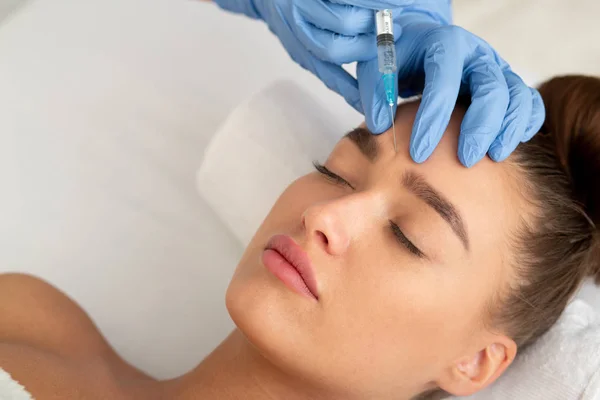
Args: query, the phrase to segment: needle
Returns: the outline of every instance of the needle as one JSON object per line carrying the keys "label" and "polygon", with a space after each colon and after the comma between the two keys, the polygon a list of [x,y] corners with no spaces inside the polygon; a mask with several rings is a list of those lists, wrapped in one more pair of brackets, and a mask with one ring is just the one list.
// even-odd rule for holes
{"label": "needle", "polygon": [[395,124],[393,112],[393,106],[394,105],[390,104],[390,110],[392,122],[393,138],[394,148],[394,150],[397,154],[396,132],[395,134]]}
{"label": "needle", "polygon": [[393,108],[397,101],[396,89],[397,83],[396,70],[397,72],[395,42],[393,32],[393,25],[392,10],[385,9],[375,12],[376,22],[377,45],[378,57],[378,64],[379,70],[382,74],[383,85],[387,101],[390,106],[390,112],[392,121],[394,149],[397,154],[397,149]]}

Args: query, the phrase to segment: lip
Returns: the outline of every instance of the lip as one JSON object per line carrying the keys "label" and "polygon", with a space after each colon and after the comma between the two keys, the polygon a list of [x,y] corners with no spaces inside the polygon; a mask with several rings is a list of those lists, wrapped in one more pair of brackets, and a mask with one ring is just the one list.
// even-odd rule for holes
{"label": "lip", "polygon": [[314,269],[307,253],[289,236],[280,234],[272,237],[268,242],[262,255],[262,261],[266,268],[291,289],[305,296],[318,300],[318,296],[317,283],[315,278]]}

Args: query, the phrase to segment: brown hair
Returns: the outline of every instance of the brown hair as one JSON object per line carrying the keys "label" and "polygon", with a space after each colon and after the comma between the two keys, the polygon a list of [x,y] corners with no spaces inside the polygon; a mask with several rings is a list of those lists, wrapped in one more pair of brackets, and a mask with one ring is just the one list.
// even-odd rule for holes
{"label": "brown hair", "polygon": [[600,79],[586,76],[565,76],[552,79],[538,87],[546,108],[546,120],[540,132],[530,141],[519,146],[509,160],[522,176],[522,194],[531,207],[513,238],[513,245],[516,250],[513,262],[514,279],[511,287],[504,291],[491,314],[491,326],[502,331],[516,342],[521,351],[547,331],[557,320],[585,277],[592,276],[600,283],[600,257],[596,224],[600,224],[600,187],[597,180],[600,175]]}
{"label": "brown hair", "polygon": [[[547,111],[545,122],[539,133],[527,143],[521,143],[507,161],[514,167],[523,201],[522,224],[513,235],[509,248],[516,249],[510,261],[513,273],[511,283],[490,300],[487,324],[491,330],[500,331],[513,339],[521,352],[553,326],[585,277],[595,277],[596,283],[600,283],[600,241],[597,225],[600,225],[600,78],[574,75],[554,78],[538,87]],[[428,400],[444,398],[450,394],[438,389],[418,395],[416,399]]]}

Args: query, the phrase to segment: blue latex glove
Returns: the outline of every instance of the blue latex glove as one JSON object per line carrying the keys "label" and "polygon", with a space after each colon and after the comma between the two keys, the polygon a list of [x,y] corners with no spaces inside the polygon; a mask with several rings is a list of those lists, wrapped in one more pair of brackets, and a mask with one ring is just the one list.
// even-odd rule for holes
{"label": "blue latex glove", "polygon": [[[508,157],[520,142],[528,141],[540,128],[545,118],[545,109],[539,93],[526,85],[485,41],[463,29],[456,26],[443,26],[420,15],[406,12],[400,19],[403,31],[396,43],[399,87],[400,95],[407,96],[422,93],[422,99],[413,128],[410,145],[410,156],[417,162],[423,162],[432,154],[447,126],[459,93],[470,93],[472,101],[463,120],[459,137],[458,156],[461,162],[469,168],[488,154],[494,161],[501,161]],[[368,128],[375,133],[380,133],[391,127],[391,119],[376,59],[358,64],[357,72],[360,92]]]}
{"label": "blue latex glove", "polygon": [[[482,158],[488,150],[492,159],[499,161],[507,157],[519,142],[528,140],[536,133],[544,119],[543,103],[537,91],[528,88],[500,57],[481,39],[457,27],[443,26],[451,22],[450,0],[215,0],[222,8],[266,21],[272,32],[276,34],[292,58],[303,67],[316,75],[331,89],[342,95],[351,106],[365,115],[367,125],[372,132],[381,133],[392,125],[377,64],[374,31],[374,9],[393,8],[400,85],[406,86],[401,95],[423,94],[423,100],[413,130],[410,152],[415,162],[423,162],[431,155],[447,125],[459,91],[472,93],[473,102],[462,124],[459,142],[459,158],[464,165],[471,166]],[[366,60],[358,65],[358,82],[339,65],[345,63]],[[425,76],[425,88],[421,85]]]}
{"label": "blue latex glove", "polygon": [[[356,79],[342,68],[341,64],[374,59],[377,54],[375,32],[374,10],[389,8],[395,9],[406,6],[417,4],[437,5],[439,3],[448,4],[448,0],[214,0],[221,8],[265,21],[271,30],[279,39],[294,61],[317,76],[326,86],[342,95],[352,107],[364,114]],[[400,27],[396,26],[396,38],[400,33]],[[394,16],[399,16],[399,12],[395,12]]]}

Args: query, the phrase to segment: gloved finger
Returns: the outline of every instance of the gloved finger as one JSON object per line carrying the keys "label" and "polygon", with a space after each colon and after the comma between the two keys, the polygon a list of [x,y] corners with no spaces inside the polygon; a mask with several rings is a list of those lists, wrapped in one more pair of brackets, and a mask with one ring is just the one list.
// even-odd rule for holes
{"label": "gloved finger", "polygon": [[346,71],[340,66],[325,62],[326,61],[319,60],[312,56],[312,62],[311,71],[330,89],[344,97],[347,103],[360,113],[364,114],[357,82],[355,78]]}
{"label": "gloved finger", "polygon": [[458,96],[462,76],[463,58],[448,49],[449,43],[442,40],[431,45],[426,51],[423,63],[425,78],[423,94],[413,127],[410,144],[410,153],[413,160],[418,163],[423,162],[430,157],[440,140],[448,124]]}
{"label": "gloved finger", "polygon": [[309,23],[320,29],[347,36],[356,36],[362,34],[373,34],[375,30],[375,20],[373,10],[353,6],[346,4],[339,4],[324,0],[303,0],[296,3],[297,10],[304,19]]}
{"label": "gloved finger", "polygon": [[341,4],[346,4],[359,7],[367,8],[373,10],[390,9],[409,6],[414,5],[417,3],[421,6],[425,6],[438,5],[440,0],[330,0],[333,2]]}
{"label": "gloved finger", "polygon": [[292,59],[303,68],[311,72],[315,75],[330,89],[341,95],[348,103],[359,112],[363,113],[358,86],[356,79],[341,67],[318,59],[305,48],[291,30],[279,32],[278,37]]}
{"label": "gloved finger", "polygon": [[539,132],[545,120],[546,115],[545,108],[542,98],[540,94],[537,90],[533,88],[529,88],[532,95],[532,105],[531,116],[526,130],[524,136],[521,141],[526,142],[530,140],[535,134]]}
{"label": "gloved finger", "polygon": [[532,110],[532,93],[519,76],[510,70],[505,70],[504,75],[508,88],[510,98],[508,108],[501,127],[500,133],[494,140],[488,151],[490,158],[498,162],[505,160],[515,149],[524,137]]}
{"label": "gloved finger", "polygon": [[466,113],[462,123],[459,137],[458,154],[459,159],[464,166],[470,167],[482,159],[488,151],[489,147],[498,134],[507,111],[509,100],[509,90],[505,79],[500,68],[491,58],[488,54],[482,54],[467,65],[464,75],[464,79],[468,83],[471,94],[471,104]]}
{"label": "gloved finger", "polygon": [[348,36],[341,35],[330,31],[318,28],[302,18],[297,18],[295,32],[302,45],[308,49],[315,56],[322,60],[339,65],[359,61],[371,60],[377,56],[377,51],[375,34]]}
{"label": "gloved finger", "polygon": [[[391,110],[386,98],[382,76],[378,68],[378,61],[375,59],[357,64],[357,72],[358,86],[365,117],[365,121],[370,132],[377,134],[381,134],[390,128],[392,124],[392,117],[396,113],[397,105],[395,102]],[[398,98],[396,92],[395,98]]]}

